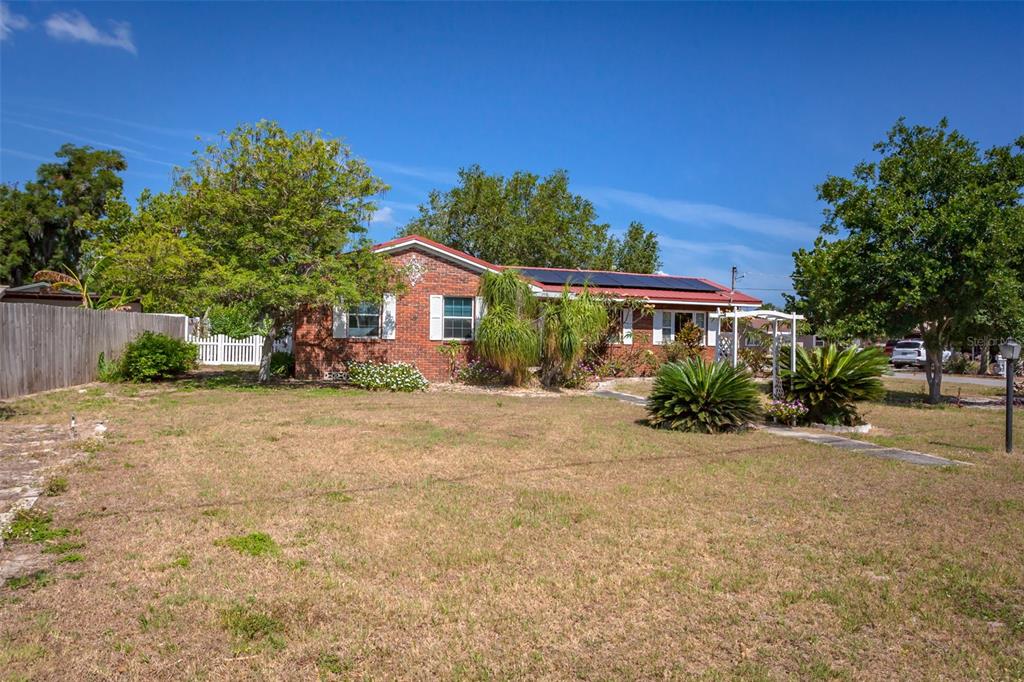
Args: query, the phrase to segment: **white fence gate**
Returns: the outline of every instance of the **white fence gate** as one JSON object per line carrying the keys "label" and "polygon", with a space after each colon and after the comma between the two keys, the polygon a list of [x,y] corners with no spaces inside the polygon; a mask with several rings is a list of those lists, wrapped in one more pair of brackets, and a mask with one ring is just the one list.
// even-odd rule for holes
{"label": "white fence gate", "polygon": [[241,365],[258,366],[260,362],[264,337],[256,334],[243,339],[235,339],[222,334],[203,337],[189,335],[188,341],[197,345],[199,349],[199,363],[207,365]]}
{"label": "white fence gate", "polygon": [[[199,350],[199,363],[205,365],[225,365],[258,366],[260,362],[264,340],[264,335],[254,335],[241,339],[236,339],[226,335],[215,335],[201,336],[194,333],[191,326],[186,340],[198,346]],[[290,333],[283,338],[274,341],[273,351],[292,352],[292,339]]]}

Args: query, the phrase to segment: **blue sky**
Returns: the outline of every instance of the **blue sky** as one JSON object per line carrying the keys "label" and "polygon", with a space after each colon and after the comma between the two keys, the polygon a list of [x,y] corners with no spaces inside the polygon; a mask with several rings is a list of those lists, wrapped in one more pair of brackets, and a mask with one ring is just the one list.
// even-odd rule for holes
{"label": "blue sky", "polygon": [[789,283],[792,249],[811,244],[822,216],[814,188],[828,173],[847,174],[899,116],[930,125],[942,117],[983,145],[1005,144],[1024,132],[1024,4],[528,4],[84,3],[4,2],[0,69],[0,179],[22,183],[63,141],[119,148],[127,155],[126,195],[168,188],[171,167],[187,162],[196,140],[245,121],[274,118],[290,129],[317,128],[342,138],[391,185],[370,232],[378,239],[390,238],[432,188],[450,187],[458,167],[478,163],[491,172],[569,170],[574,189],[594,201],[602,218],[620,231],[634,218],[660,234],[666,271],[726,280],[731,264],[746,273],[740,287],[776,302]]}

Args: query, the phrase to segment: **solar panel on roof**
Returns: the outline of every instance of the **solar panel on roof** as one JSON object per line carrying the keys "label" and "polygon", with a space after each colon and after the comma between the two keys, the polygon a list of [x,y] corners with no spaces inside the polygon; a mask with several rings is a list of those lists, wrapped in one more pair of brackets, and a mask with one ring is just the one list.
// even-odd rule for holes
{"label": "solar panel on roof", "polygon": [[519,271],[525,276],[543,284],[560,285],[567,283],[577,286],[587,283],[596,287],[614,287],[699,292],[711,292],[718,291],[715,287],[694,278],[658,276],[628,273],[593,272],[570,270],[551,270],[532,268],[520,268]]}

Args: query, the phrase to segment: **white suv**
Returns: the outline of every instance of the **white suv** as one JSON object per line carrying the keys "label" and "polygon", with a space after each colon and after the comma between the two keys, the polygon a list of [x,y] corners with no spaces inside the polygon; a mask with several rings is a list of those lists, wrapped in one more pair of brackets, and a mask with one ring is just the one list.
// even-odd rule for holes
{"label": "white suv", "polygon": [[[895,368],[899,368],[907,366],[913,366],[922,367],[925,365],[927,356],[923,341],[919,339],[906,339],[895,344],[891,358],[891,362]],[[942,354],[942,359],[944,363],[951,355],[951,351],[945,349]]]}

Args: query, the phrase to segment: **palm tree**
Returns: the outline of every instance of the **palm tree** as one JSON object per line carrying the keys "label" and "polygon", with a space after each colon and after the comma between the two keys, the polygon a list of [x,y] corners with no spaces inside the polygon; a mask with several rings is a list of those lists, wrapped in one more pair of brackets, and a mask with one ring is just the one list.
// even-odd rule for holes
{"label": "palm tree", "polygon": [[547,387],[563,381],[572,375],[574,369],[589,347],[599,342],[608,329],[608,312],[604,304],[592,296],[586,286],[575,296],[566,284],[560,297],[543,303],[541,309],[542,351],[542,381]]}
{"label": "palm tree", "polygon": [[538,362],[540,348],[536,322],[537,303],[527,282],[514,270],[506,270],[500,273],[484,273],[480,283],[479,292],[486,306],[486,313],[480,322],[474,347],[479,356],[499,369],[507,381],[515,385],[521,385],[529,379],[529,368]]}
{"label": "palm tree", "polygon": [[124,293],[116,299],[108,295],[98,296],[89,290],[90,275],[96,271],[95,267],[87,271],[83,270],[84,275],[80,276],[66,266],[64,266],[65,273],[49,270],[41,270],[36,272],[33,277],[33,282],[48,282],[53,289],[60,290],[67,289],[80,294],[83,308],[94,309],[127,310],[131,309],[125,303]]}

